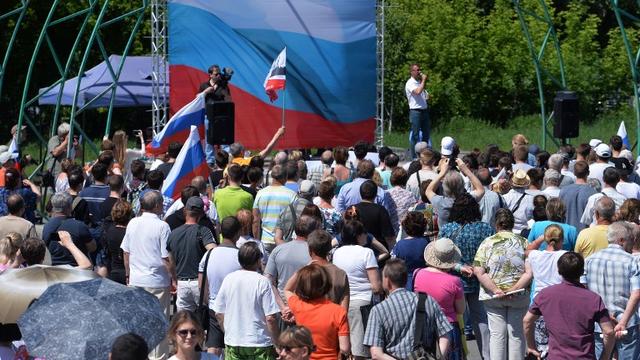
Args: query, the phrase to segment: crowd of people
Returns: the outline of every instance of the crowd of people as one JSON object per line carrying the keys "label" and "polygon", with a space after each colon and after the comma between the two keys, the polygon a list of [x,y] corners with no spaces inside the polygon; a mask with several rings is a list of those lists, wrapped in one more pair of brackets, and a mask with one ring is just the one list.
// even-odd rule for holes
{"label": "crowd of people", "polygon": [[[166,339],[152,350],[136,334],[125,334],[114,342],[111,358],[194,359],[266,359],[409,358],[470,359],[466,341],[475,339],[482,360],[520,360],[527,356],[538,359],[640,359],[639,303],[640,295],[640,178],[633,156],[616,135],[607,143],[597,139],[577,146],[563,145],[554,155],[539,149],[522,135],[514,135],[511,150],[492,145],[463,154],[454,138],[444,137],[439,148],[418,141],[412,150],[417,157],[405,162],[388,147],[377,148],[378,163],[365,158],[372,147],[364,143],[354,144],[354,161],[346,147],[320,150],[318,162],[308,162],[307,151],[281,151],[269,157],[271,149],[286,129],[280,128],[263,151],[251,157],[239,142],[216,150],[210,158],[210,178],[194,177],[175,200],[162,194],[162,184],[174,165],[183,144],[171,143],[165,156],[146,160],[143,133],[137,133],[141,147],[129,150],[127,134],[121,130],[103,141],[98,159],[87,166],[67,157],[69,126],[63,123],[49,143],[48,168],[54,180],[46,204],[47,219],[40,233],[35,230],[36,208],[42,188],[26,180],[11,158],[0,152],[0,270],[43,264],[84,268],[122,284],[142,288],[156,296],[171,323]],[[0,343],[2,360],[11,351],[9,342]]]}

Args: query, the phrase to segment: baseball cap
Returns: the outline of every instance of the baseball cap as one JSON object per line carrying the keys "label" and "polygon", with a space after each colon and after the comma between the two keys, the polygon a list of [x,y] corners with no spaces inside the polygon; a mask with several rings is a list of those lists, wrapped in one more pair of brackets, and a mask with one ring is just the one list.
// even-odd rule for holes
{"label": "baseball cap", "polygon": [[600,144],[602,144],[602,141],[599,139],[594,139],[596,138],[589,140],[589,145],[593,148],[597,147]]}
{"label": "baseball cap", "polygon": [[451,155],[453,153],[453,149],[455,144],[455,140],[451,137],[447,136],[441,139],[441,149],[440,151],[442,155],[447,156]]}
{"label": "baseball cap", "polygon": [[299,186],[299,193],[301,194],[310,195],[314,196],[316,192],[316,188],[315,185],[312,181],[308,180],[302,180]]}
{"label": "baseball cap", "polygon": [[204,203],[203,201],[200,197],[194,196],[187,200],[185,207],[188,211],[204,211]]}
{"label": "baseball cap", "polygon": [[595,151],[596,155],[603,158],[607,158],[611,157],[611,152],[610,148],[607,144],[601,143],[595,147]]}

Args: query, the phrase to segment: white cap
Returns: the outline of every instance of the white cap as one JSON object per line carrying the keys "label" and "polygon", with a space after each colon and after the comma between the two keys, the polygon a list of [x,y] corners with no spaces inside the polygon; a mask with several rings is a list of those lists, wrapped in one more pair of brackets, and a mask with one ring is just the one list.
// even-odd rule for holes
{"label": "white cap", "polygon": [[589,140],[589,145],[593,148],[597,147],[600,144],[602,144],[602,141],[599,139],[594,139],[596,138]]}
{"label": "white cap", "polygon": [[5,152],[9,150],[9,147],[5,145],[0,145],[0,153],[1,153]]}
{"label": "white cap", "polygon": [[607,158],[611,157],[611,152],[610,148],[607,144],[601,143],[600,144],[596,146],[595,151],[596,155],[603,158]]}
{"label": "white cap", "polygon": [[5,151],[5,152],[0,153],[0,165],[4,165],[5,163],[11,159],[12,159],[12,155],[9,151]]}
{"label": "white cap", "polygon": [[440,151],[442,155],[448,156],[452,154],[455,143],[455,140],[451,137],[447,136],[441,139],[441,149]]}

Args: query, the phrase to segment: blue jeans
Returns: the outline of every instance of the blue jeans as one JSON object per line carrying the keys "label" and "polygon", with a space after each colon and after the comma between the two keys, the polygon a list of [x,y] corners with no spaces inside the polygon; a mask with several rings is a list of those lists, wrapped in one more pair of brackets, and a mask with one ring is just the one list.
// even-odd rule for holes
{"label": "blue jeans", "polygon": [[[410,110],[409,116],[411,127],[412,135],[410,141],[410,152],[412,159],[416,157],[415,150],[415,144],[421,141],[429,142],[430,136],[430,120],[428,110]],[[420,139],[420,132],[422,132],[422,136]]]}
{"label": "blue jeans", "polygon": [[[616,340],[614,349],[618,354],[617,360],[633,360],[640,359],[640,338],[639,340],[640,333],[639,329],[640,325],[627,328],[628,333],[621,338]],[[596,358],[600,358],[601,355],[604,349],[603,339],[600,337],[600,333],[595,333],[595,348]]]}

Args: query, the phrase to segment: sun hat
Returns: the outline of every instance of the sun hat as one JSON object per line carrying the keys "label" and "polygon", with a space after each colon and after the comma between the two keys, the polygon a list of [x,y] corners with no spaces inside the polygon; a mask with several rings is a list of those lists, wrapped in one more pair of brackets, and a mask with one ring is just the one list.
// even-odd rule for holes
{"label": "sun hat", "polygon": [[451,269],[461,262],[461,250],[455,245],[451,239],[447,238],[441,238],[428,244],[424,252],[425,263],[429,266],[440,269]]}
{"label": "sun hat", "polygon": [[442,137],[441,144],[441,151],[440,151],[442,155],[447,156],[451,155],[453,153],[453,149],[455,144],[455,140],[451,137],[447,136],[443,138]]}
{"label": "sun hat", "polygon": [[518,169],[513,175],[510,180],[510,184],[514,187],[520,188],[527,187],[530,185],[530,179],[526,172],[522,169]]}
{"label": "sun hat", "polygon": [[595,147],[595,152],[598,157],[607,158],[611,157],[611,152],[610,148],[607,144],[601,143]]}

